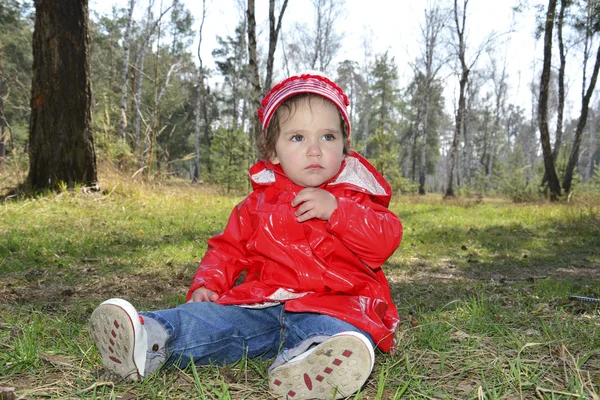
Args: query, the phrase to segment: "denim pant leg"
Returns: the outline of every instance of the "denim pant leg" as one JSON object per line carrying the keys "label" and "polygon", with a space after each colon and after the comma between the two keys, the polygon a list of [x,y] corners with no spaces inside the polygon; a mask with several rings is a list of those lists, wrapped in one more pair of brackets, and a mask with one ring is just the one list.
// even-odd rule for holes
{"label": "denim pant leg", "polygon": [[293,313],[284,311],[283,316],[283,321],[285,336],[282,341],[283,343],[282,349],[270,369],[272,369],[298,356],[313,346],[324,341],[331,336],[341,332],[350,331],[361,333],[370,341],[372,346],[375,347],[372,337],[366,332],[349,323],[334,317],[315,313]]}
{"label": "denim pant leg", "polygon": [[184,304],[172,309],[141,313],[146,318],[152,318],[162,325],[169,335],[164,349],[159,350],[167,357],[165,367],[175,364],[184,367],[191,363],[198,365],[216,364],[221,365],[237,361],[246,356],[252,358],[272,358],[277,354],[281,340],[281,323],[282,305],[260,309],[253,309],[234,306],[226,306],[209,302],[195,302]]}
{"label": "denim pant leg", "polygon": [[311,337],[318,336],[323,336],[328,337],[344,331],[352,331],[360,333],[364,335],[374,344],[373,340],[369,334],[349,323],[334,317],[322,314],[314,313],[304,313],[284,312],[283,321],[285,332],[283,347],[289,349],[295,347],[301,342]]}

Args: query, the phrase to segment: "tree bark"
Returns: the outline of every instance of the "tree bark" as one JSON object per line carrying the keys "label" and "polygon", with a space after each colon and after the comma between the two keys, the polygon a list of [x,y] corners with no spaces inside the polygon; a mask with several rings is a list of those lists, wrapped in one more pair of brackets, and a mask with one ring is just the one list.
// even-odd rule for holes
{"label": "tree bark", "polygon": [[33,40],[33,58],[31,112],[29,134],[29,150],[30,166],[28,182],[34,190],[53,189],[64,182],[71,189],[77,184],[96,187],[97,183],[96,160],[92,131],[91,102],[92,95],[90,75],[90,41],[88,21],[88,0],[35,0],[36,13]]}
{"label": "tree bark", "polygon": [[557,201],[561,194],[561,189],[556,170],[550,142],[548,123],[548,96],[551,67],[552,45],[552,34],[557,0],[549,0],[548,10],[546,16],[544,42],[544,55],[542,72],[540,82],[540,93],[539,98],[538,113],[540,136],[542,147],[545,171],[545,174],[548,179],[548,185],[550,192],[550,197],[552,201]]}

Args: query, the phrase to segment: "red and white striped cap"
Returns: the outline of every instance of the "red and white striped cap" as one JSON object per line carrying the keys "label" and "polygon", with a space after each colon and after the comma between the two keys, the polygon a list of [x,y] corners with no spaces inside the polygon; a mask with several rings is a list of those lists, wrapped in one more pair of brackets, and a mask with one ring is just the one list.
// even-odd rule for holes
{"label": "red and white striped cap", "polygon": [[309,93],[315,94],[323,97],[331,101],[339,110],[348,128],[348,137],[350,134],[350,121],[347,108],[349,104],[348,98],[341,88],[325,76],[307,73],[301,75],[291,76],[273,87],[270,92],[266,95],[262,102],[262,106],[258,111],[259,118],[262,123],[263,132],[266,136],[266,131],[270,121],[278,107],[287,99],[295,95]]}

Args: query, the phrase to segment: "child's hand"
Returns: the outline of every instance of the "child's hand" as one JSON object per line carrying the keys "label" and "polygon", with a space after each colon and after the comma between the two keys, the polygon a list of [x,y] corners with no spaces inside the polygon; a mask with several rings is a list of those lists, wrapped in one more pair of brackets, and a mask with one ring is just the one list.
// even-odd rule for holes
{"label": "child's hand", "polygon": [[204,287],[200,287],[194,291],[189,301],[190,302],[213,302],[217,300],[219,296],[218,295],[218,294]]}
{"label": "child's hand", "polygon": [[299,192],[297,196],[293,200],[291,204],[294,207],[300,204],[295,214],[299,223],[315,218],[328,221],[334,210],[337,209],[338,205],[337,199],[329,192],[325,190],[317,188],[305,188]]}

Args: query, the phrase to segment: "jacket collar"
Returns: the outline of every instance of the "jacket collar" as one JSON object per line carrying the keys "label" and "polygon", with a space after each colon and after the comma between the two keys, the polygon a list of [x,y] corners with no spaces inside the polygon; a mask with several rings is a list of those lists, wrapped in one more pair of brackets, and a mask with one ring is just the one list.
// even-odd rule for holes
{"label": "jacket collar", "polygon": [[[329,189],[338,188],[362,192],[374,197],[380,204],[388,206],[392,193],[390,185],[380,173],[363,157],[356,152],[352,151],[344,160],[337,174],[319,187],[324,189],[331,188]],[[295,184],[288,179],[279,164],[274,164],[266,159],[258,162],[250,168],[249,173],[252,184],[254,189],[267,186],[272,186],[298,193],[303,187]]]}

